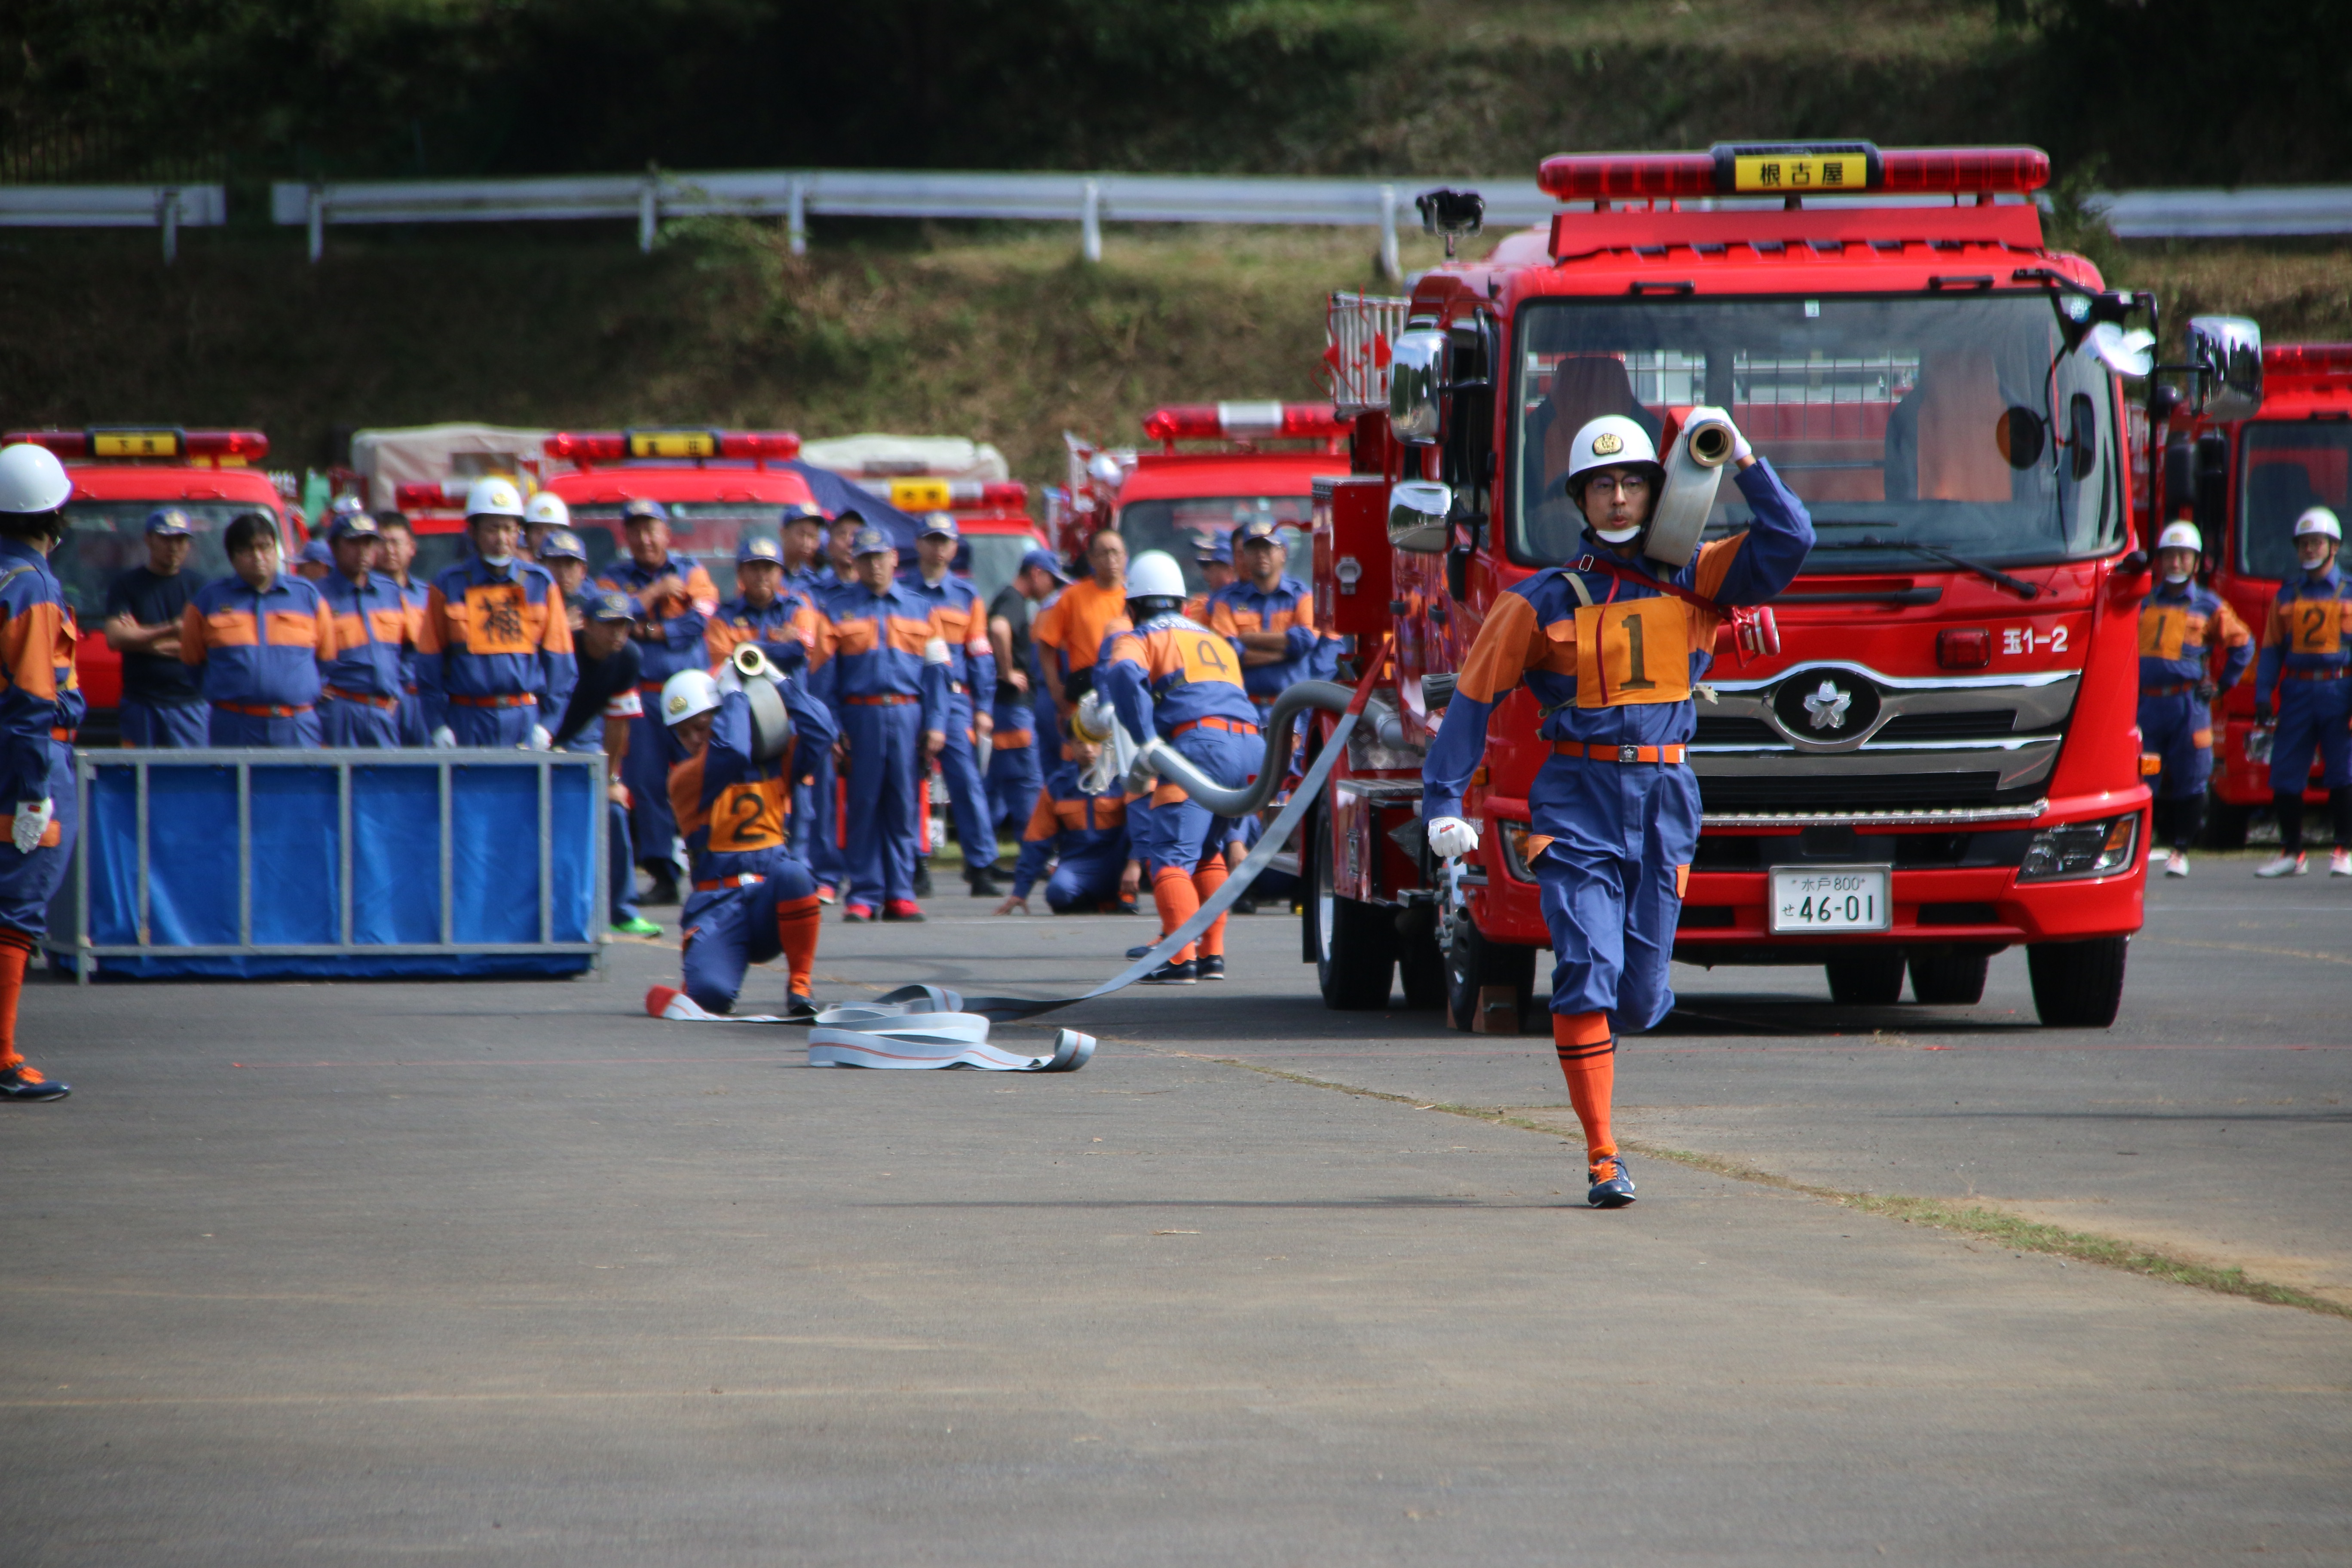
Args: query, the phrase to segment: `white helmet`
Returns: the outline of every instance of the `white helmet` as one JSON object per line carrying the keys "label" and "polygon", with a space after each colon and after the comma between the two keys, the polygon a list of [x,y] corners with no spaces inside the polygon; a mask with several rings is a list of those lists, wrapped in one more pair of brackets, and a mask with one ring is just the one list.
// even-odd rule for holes
{"label": "white helmet", "polygon": [[661,718],[666,726],[674,726],[719,707],[720,695],[716,680],[707,670],[695,668],[680,671],[666,681],[661,693]]}
{"label": "white helmet", "polygon": [[1172,556],[1162,551],[1151,550],[1136,556],[1127,566],[1124,594],[1129,600],[1166,598],[1182,601],[1188,595],[1181,568]]}
{"label": "white helmet", "polygon": [[73,486],[58,458],[46,447],[31,443],[20,443],[0,448],[0,514],[36,515],[55,512],[70,498]]}
{"label": "white helmet", "polygon": [[468,489],[465,509],[467,519],[487,515],[522,520],[526,515],[520,489],[512,479],[491,475],[476,480]]}
{"label": "white helmet", "polygon": [[[1581,501],[1580,477],[1592,469],[1624,466],[1644,466],[1651,471],[1654,487],[1663,484],[1664,470],[1658,460],[1654,442],[1647,431],[1634,420],[1622,416],[1603,416],[1586,422],[1574,436],[1566,487],[1570,499]],[[1594,531],[1604,542],[1620,545],[1640,535],[1643,523],[1622,530]]]}
{"label": "white helmet", "polygon": [[571,518],[568,507],[562,499],[551,491],[541,489],[530,497],[524,513],[525,523],[531,525],[548,525],[561,528],[571,526]]}
{"label": "white helmet", "polygon": [[2158,542],[2158,550],[2184,549],[2202,554],[2201,534],[2194,524],[2186,521],[2177,521],[2164,527]]}
{"label": "white helmet", "polygon": [[2335,511],[2322,506],[2308,509],[2298,517],[2294,525],[2294,537],[2297,539],[2313,534],[2323,535],[2340,543],[2343,537],[2341,527]]}

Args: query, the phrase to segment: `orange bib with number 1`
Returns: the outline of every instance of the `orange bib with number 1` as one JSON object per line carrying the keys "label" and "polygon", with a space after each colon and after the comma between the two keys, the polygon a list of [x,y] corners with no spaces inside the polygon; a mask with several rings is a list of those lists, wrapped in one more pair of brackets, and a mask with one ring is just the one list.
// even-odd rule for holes
{"label": "orange bib with number 1", "polygon": [[1662,596],[1579,607],[1576,611],[1578,708],[1583,709],[1681,702],[1689,700],[1690,608],[1677,600]]}

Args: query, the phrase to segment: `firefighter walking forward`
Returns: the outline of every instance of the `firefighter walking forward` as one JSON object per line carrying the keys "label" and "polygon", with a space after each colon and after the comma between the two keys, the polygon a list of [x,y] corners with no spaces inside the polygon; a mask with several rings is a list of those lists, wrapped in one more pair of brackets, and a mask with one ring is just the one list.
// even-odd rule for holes
{"label": "firefighter walking forward", "polygon": [[[2138,626],[2140,690],[2137,715],[2145,752],[2160,762],[2154,806],[2154,834],[2158,846],[2168,847],[2167,876],[2188,876],[2187,848],[2201,830],[2212,763],[2211,701],[2242,677],[2253,653],[2252,634],[2217,593],[2194,580],[2202,553],[2201,536],[2193,523],[2182,521],[2166,526],[2156,552],[2159,583],[2143,601]],[[2224,665],[2217,682],[2210,668],[2210,657],[2216,644],[2223,650]]]}
{"label": "firefighter walking forward", "polygon": [[1672,571],[1640,554],[1664,479],[1651,437],[1633,420],[1611,415],[1578,430],[1568,485],[1581,499],[1586,556],[1519,583],[1497,599],[1465,660],[1444,722],[1424,764],[1423,814],[1433,851],[1446,858],[1474,852],[1478,832],[1461,817],[1463,794],[1482,757],[1492,708],[1524,679],[1543,710],[1540,734],[1552,747],[1530,790],[1531,835],[1527,846],[1556,957],[1550,1005],[1557,1053],[1588,1142],[1591,1205],[1609,1208],[1633,1202],[1633,1187],[1609,1129],[1616,1036],[1654,1026],[1673,1006],[1667,963],[1701,823],[1698,788],[1685,754],[1695,728],[1692,685],[1706,670],[1724,609],[1769,602],[1797,574],[1814,539],[1804,506],[1737,436],[1738,487],[1756,519],[1750,530],[1704,547],[1695,561]]}

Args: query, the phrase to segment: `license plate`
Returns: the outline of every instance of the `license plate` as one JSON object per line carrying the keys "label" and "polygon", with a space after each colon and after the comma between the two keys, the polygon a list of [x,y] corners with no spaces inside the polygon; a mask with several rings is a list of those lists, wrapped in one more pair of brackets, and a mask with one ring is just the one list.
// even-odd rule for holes
{"label": "license plate", "polygon": [[1769,930],[1774,933],[1874,931],[1891,929],[1891,870],[1885,867],[1824,867],[1775,869],[1772,873]]}

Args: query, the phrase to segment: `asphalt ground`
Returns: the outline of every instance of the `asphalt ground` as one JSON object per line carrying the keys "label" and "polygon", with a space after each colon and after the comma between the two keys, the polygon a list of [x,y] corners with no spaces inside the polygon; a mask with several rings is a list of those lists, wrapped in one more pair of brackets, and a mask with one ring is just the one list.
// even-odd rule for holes
{"label": "asphalt ground", "polygon": [[[643,990],[675,971],[665,944],[616,943],[608,982],[27,987],[23,1038],[78,1093],[61,1105],[0,1108],[0,1563],[1387,1563],[2352,1561],[2352,1322],[1898,1221],[1691,1164],[1637,1157],[1642,1202],[1611,1215],[1583,1208],[1579,1148],[1441,1104],[1568,1124],[1546,1041],[1454,1034],[1430,1015],[1326,1013],[1285,915],[1234,920],[1227,984],[1127,992],[1054,1016],[1104,1041],[1084,1072],[1046,1076],[806,1069],[794,1030],[647,1020]],[[2187,883],[2158,883],[2115,1030],[2035,1028],[2021,959],[2004,955],[1979,1008],[1832,1009],[1818,971],[1675,971],[1685,1009],[1621,1056],[1622,1126],[1630,1136],[1838,1190],[1969,1198],[2347,1299],[2352,882],[2256,883],[2245,861],[2204,856]],[[919,978],[987,991],[1076,990],[1115,969],[1142,921],[994,918],[946,881],[925,926],[825,927],[819,989],[851,997]],[[748,1004],[779,995],[782,974],[755,971]]]}

